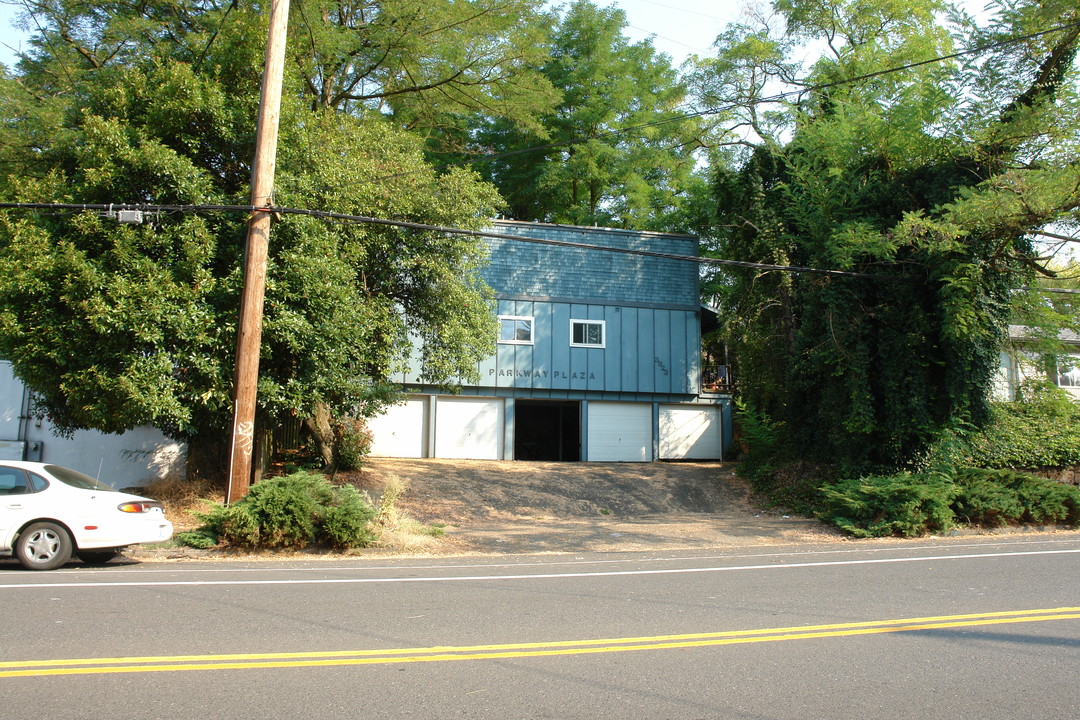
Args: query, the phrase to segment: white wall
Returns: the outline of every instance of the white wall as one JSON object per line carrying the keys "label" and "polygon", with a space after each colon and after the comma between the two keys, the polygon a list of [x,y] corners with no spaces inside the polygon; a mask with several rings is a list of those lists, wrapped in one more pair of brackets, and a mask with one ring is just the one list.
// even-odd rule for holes
{"label": "white wall", "polygon": [[41,443],[41,461],[67,466],[93,476],[117,488],[142,485],[148,481],[183,472],[187,452],[183,445],[167,438],[154,428],[140,427],[121,434],[106,434],[95,431],[77,431],[71,439],[56,436],[50,423],[26,418],[19,422],[23,401],[23,385],[13,375],[9,362],[0,361],[0,443]]}

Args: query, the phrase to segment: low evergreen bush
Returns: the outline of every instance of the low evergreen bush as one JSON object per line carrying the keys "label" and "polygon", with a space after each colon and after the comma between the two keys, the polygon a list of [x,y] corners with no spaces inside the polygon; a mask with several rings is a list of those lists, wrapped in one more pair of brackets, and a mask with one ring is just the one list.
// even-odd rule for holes
{"label": "low evergreen bush", "polygon": [[846,480],[820,488],[823,506],[818,516],[856,537],[913,536],[948,530],[953,524],[953,514],[950,505],[955,495],[955,489],[951,483],[936,475],[902,473],[890,476],[876,476]]}
{"label": "low evergreen bush", "polygon": [[363,495],[352,486],[339,487],[335,494],[334,503],[326,508],[322,517],[321,532],[327,545],[334,548],[345,549],[370,545],[376,538],[370,527],[376,511]]}
{"label": "low evergreen bush", "polygon": [[334,487],[321,475],[310,472],[298,472],[290,475],[266,479],[253,485],[245,497],[227,507],[220,505],[195,516],[204,524],[196,530],[178,535],[177,541],[196,547],[208,547],[208,540],[214,544],[225,544],[248,548],[301,548],[317,542],[339,549],[365,546],[376,540],[370,526],[375,512],[365,496],[351,486]]}
{"label": "low evergreen bush", "polygon": [[913,536],[945,531],[956,525],[976,527],[998,527],[1014,524],[1046,525],[1051,524],[1080,525],[1080,489],[1024,473],[1006,470],[961,468],[952,475],[907,473],[842,481],[821,488],[822,503],[818,516],[856,537]]}
{"label": "low evergreen bush", "polygon": [[952,508],[958,522],[966,525],[980,527],[998,527],[1018,522],[1024,513],[1024,508],[1017,494],[1003,484],[993,475],[994,471],[966,469],[957,473],[956,480],[957,494],[952,504]]}

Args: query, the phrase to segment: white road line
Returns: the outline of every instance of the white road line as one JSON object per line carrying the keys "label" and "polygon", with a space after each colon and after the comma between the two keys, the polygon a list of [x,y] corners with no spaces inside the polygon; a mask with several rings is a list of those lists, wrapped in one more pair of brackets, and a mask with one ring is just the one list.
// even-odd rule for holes
{"label": "white road line", "polygon": [[125,587],[216,586],[301,585],[370,584],[529,580],[575,578],[591,578],[731,572],[762,570],[784,570],[821,567],[907,563],[1011,557],[1074,554],[1080,553],[1080,548],[1075,549],[984,553],[964,555],[940,555],[898,558],[886,558],[717,567],[612,571],[494,575],[371,578],[236,580],[184,580],[2,584],[0,590],[33,589]]}
{"label": "white road line", "polygon": [[[692,555],[670,555],[609,559],[582,558],[560,559],[526,562],[433,563],[420,565],[390,564],[396,562],[406,562],[408,558],[387,559],[383,565],[361,565],[319,564],[323,560],[300,557],[288,560],[253,557],[249,560],[230,560],[227,566],[214,568],[179,565],[153,567],[143,564],[129,566],[117,565],[107,567],[61,569],[50,572],[50,576],[87,575],[160,574],[179,575],[188,574],[295,573],[357,571],[475,569],[480,568],[517,568],[596,565],[615,565],[714,560],[732,560],[754,558],[774,558],[861,554],[908,551],[937,550],[1002,546],[1077,544],[1080,538],[1048,540],[1010,540],[994,539],[981,542],[951,543],[944,545],[891,545],[879,547],[866,546],[846,549],[800,550],[784,552],[776,552]],[[40,577],[40,572],[13,570],[0,574],[0,578],[14,576]],[[231,567],[232,562],[268,563],[265,567]],[[281,562],[299,563],[308,562],[313,564],[306,566],[275,567],[268,564]],[[633,551],[636,556],[649,551]],[[211,558],[208,562],[220,562]]]}

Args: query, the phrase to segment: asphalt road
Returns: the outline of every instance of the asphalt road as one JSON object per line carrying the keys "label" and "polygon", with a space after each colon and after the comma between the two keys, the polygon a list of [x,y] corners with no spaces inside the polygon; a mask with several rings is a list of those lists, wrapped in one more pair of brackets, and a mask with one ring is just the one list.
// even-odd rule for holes
{"label": "asphalt road", "polygon": [[1080,538],[1073,534],[766,548],[664,554],[634,553],[487,558],[233,563],[156,563],[28,574],[9,562],[0,562],[0,595],[7,610],[0,631],[0,716],[6,718],[756,718],[1080,718]]}

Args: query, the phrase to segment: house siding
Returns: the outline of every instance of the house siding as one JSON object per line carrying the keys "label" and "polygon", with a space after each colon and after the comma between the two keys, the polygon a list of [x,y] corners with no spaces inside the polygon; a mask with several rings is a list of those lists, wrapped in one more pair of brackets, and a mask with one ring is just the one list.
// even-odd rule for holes
{"label": "house siding", "polygon": [[492,229],[497,234],[540,240],[587,244],[589,248],[563,247],[503,238],[488,238],[489,265],[481,274],[501,298],[573,300],[600,305],[610,302],[626,305],[639,304],[650,307],[678,306],[695,309],[699,302],[697,264],[680,260],[605,251],[600,248],[689,256],[697,256],[697,239],[691,236],[597,228],[584,228],[509,221],[494,221]]}
{"label": "house siding", "polygon": [[[540,407],[535,401],[559,401],[563,410],[574,407],[582,460],[648,461],[660,457],[659,447],[673,448],[671,460],[690,453],[719,455],[730,442],[730,397],[701,396],[701,324],[697,263],[657,255],[696,257],[698,241],[692,236],[596,228],[582,228],[495,220],[491,232],[508,237],[487,238],[491,261],[481,274],[495,292],[498,316],[533,318],[532,343],[497,343],[494,353],[477,364],[477,381],[461,381],[459,396],[478,398],[502,424],[501,433],[489,426],[486,431],[500,442],[489,441],[483,448],[445,442],[451,428],[440,426],[438,408],[443,396],[437,388],[419,383],[420,369],[416,364],[400,379],[414,398],[430,398],[428,418],[421,425],[435,428],[436,440],[428,443],[437,457],[460,456],[476,457],[492,451],[513,460],[517,443],[530,426],[521,414]],[[713,408],[704,432],[718,435],[702,439],[662,436],[678,424],[659,422],[662,406],[674,412],[681,408]],[[602,347],[579,347],[571,343],[571,323],[575,320],[603,321],[605,337]],[[533,242],[529,240],[584,244],[589,247],[569,247]],[[641,251],[647,255],[610,252],[604,248]],[[601,420],[609,417],[623,418],[629,425]],[[560,413],[558,423],[572,422]]]}

